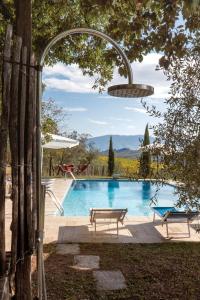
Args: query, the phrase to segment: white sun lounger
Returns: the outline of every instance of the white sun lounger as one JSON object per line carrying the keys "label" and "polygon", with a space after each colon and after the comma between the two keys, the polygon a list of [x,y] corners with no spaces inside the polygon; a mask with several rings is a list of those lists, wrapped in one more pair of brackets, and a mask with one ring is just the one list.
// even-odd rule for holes
{"label": "white sun lounger", "polygon": [[190,223],[196,218],[198,218],[199,214],[199,212],[197,211],[177,211],[175,207],[152,207],[152,209],[154,213],[153,222],[155,221],[155,214],[157,214],[161,219],[162,225],[165,224],[166,224],[167,237],[169,237],[168,228],[168,223],[187,223],[188,229],[188,234],[190,238]]}
{"label": "white sun lounger", "polygon": [[128,210],[129,209],[123,209],[97,208],[93,208],[91,209],[90,210],[90,220],[91,224],[95,223],[95,234],[96,232],[96,228],[97,220],[110,220],[110,222],[112,223],[111,219],[112,220],[114,220],[116,222],[117,226],[117,236],[119,231],[118,228],[118,223],[119,221],[122,225],[123,224],[124,218]]}

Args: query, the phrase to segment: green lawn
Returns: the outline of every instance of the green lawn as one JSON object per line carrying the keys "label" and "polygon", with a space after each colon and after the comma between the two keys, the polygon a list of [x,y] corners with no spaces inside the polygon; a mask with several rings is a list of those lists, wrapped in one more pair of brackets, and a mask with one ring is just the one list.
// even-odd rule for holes
{"label": "green lawn", "polygon": [[200,270],[199,266],[200,256],[200,243],[165,243],[161,244],[80,244],[81,254],[100,255],[100,268],[103,270],[121,270],[126,279],[127,287],[125,290],[102,293],[97,292],[95,282],[90,271],[80,271],[72,269],[73,261],[73,255],[57,255],[55,251],[55,245],[50,244],[45,246],[45,252],[48,256],[45,262],[48,296],[48,300],[87,299],[95,300],[100,299],[127,299],[131,300],[138,299],[161,299],[165,300],[169,299],[194,300],[200,299]]}

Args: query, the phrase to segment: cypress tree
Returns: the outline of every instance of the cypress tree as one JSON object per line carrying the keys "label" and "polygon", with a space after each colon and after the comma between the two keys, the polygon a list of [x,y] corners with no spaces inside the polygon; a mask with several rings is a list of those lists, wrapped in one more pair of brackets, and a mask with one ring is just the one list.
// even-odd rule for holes
{"label": "cypress tree", "polygon": [[109,145],[108,160],[108,176],[112,176],[112,175],[114,171],[114,153],[112,141],[112,137],[111,135]]}
{"label": "cypress tree", "polygon": [[[143,151],[140,158],[140,175],[143,177],[148,177],[146,176],[150,175],[151,167],[151,158],[150,151],[147,149],[143,149]],[[144,147],[150,144],[149,132],[148,125],[147,123],[145,130],[144,137],[144,139],[142,145],[142,147]]]}

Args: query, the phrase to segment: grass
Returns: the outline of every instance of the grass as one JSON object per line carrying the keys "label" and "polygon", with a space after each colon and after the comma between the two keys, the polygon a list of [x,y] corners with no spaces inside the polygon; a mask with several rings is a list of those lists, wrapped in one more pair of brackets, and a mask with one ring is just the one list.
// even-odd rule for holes
{"label": "grass", "polygon": [[194,300],[199,299],[200,291],[200,271],[198,264],[200,257],[200,243],[164,243],[161,244],[80,244],[81,254],[96,255],[100,255],[100,270],[121,270],[126,279],[127,288],[119,291],[112,291],[101,293],[96,290],[96,285],[92,275],[92,271],[80,271],[72,269],[73,261],[73,255],[57,255],[55,250],[56,246],[52,244],[45,245],[45,256],[49,253],[45,263],[48,299],[70,300],[81,299],[95,300],[102,299],[124,299],[128,300],[141,299],[152,300],[161,299],[165,300],[169,299]]}
{"label": "grass", "polygon": [[[120,171],[125,173],[126,174],[132,173],[137,173],[139,169],[139,163],[137,159],[121,158],[115,158],[115,169],[117,172]],[[106,166],[107,166],[107,160],[108,160],[107,156],[99,156],[97,161],[100,165],[103,164]]]}
{"label": "grass", "polygon": [[[133,174],[138,174],[139,170],[139,160],[137,159],[125,158],[115,157],[115,172],[120,172],[127,176]],[[107,166],[107,160],[108,160],[107,156],[99,156],[96,161],[96,164],[100,165],[104,165]],[[152,171],[154,172],[158,171],[157,170],[157,166],[159,171],[160,170],[163,168],[163,164],[159,163],[158,166],[157,165],[157,163],[152,161],[151,166]]]}

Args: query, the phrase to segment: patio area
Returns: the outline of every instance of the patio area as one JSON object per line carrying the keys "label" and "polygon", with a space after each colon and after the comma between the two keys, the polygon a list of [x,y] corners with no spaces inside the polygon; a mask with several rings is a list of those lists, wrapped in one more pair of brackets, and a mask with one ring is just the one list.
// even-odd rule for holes
{"label": "patio area", "polygon": [[[145,217],[143,216],[139,217],[127,215],[125,219],[124,224],[119,226],[119,236],[117,236],[116,228],[116,224],[104,223],[97,224],[97,233],[94,232],[94,226],[90,224],[89,217],[82,216],[78,217],[65,217],[56,215],[58,209],[47,194],[45,205],[46,205],[45,212],[45,230],[44,243],[121,243],[152,243],[175,242],[200,242],[200,234],[196,232],[195,227],[198,221],[194,221],[191,226],[191,237],[188,237],[187,228],[187,223],[182,224],[180,223],[169,224],[169,238],[166,237],[166,227],[161,225],[160,219],[156,219],[156,223],[152,223],[153,217]],[[63,180],[65,179],[55,179],[52,189],[57,198],[61,201],[69,189],[72,183],[71,179]],[[11,207],[11,203],[10,199],[7,199],[6,204],[6,244],[8,251],[10,247],[10,235]]]}
{"label": "patio area", "polygon": [[45,237],[44,242],[47,243],[53,242],[62,243],[134,243],[158,243],[170,241],[200,242],[200,236],[195,230],[191,228],[191,238],[188,237],[187,228],[187,224],[169,224],[169,234],[173,237],[166,238],[166,228],[160,224],[159,220],[155,223],[152,222],[152,218],[146,217],[129,217],[125,220],[124,225],[119,226],[119,237],[116,233],[116,224],[102,223],[97,226],[97,233],[94,232],[94,226],[90,225],[88,217],[51,217],[47,216],[45,224]]}

